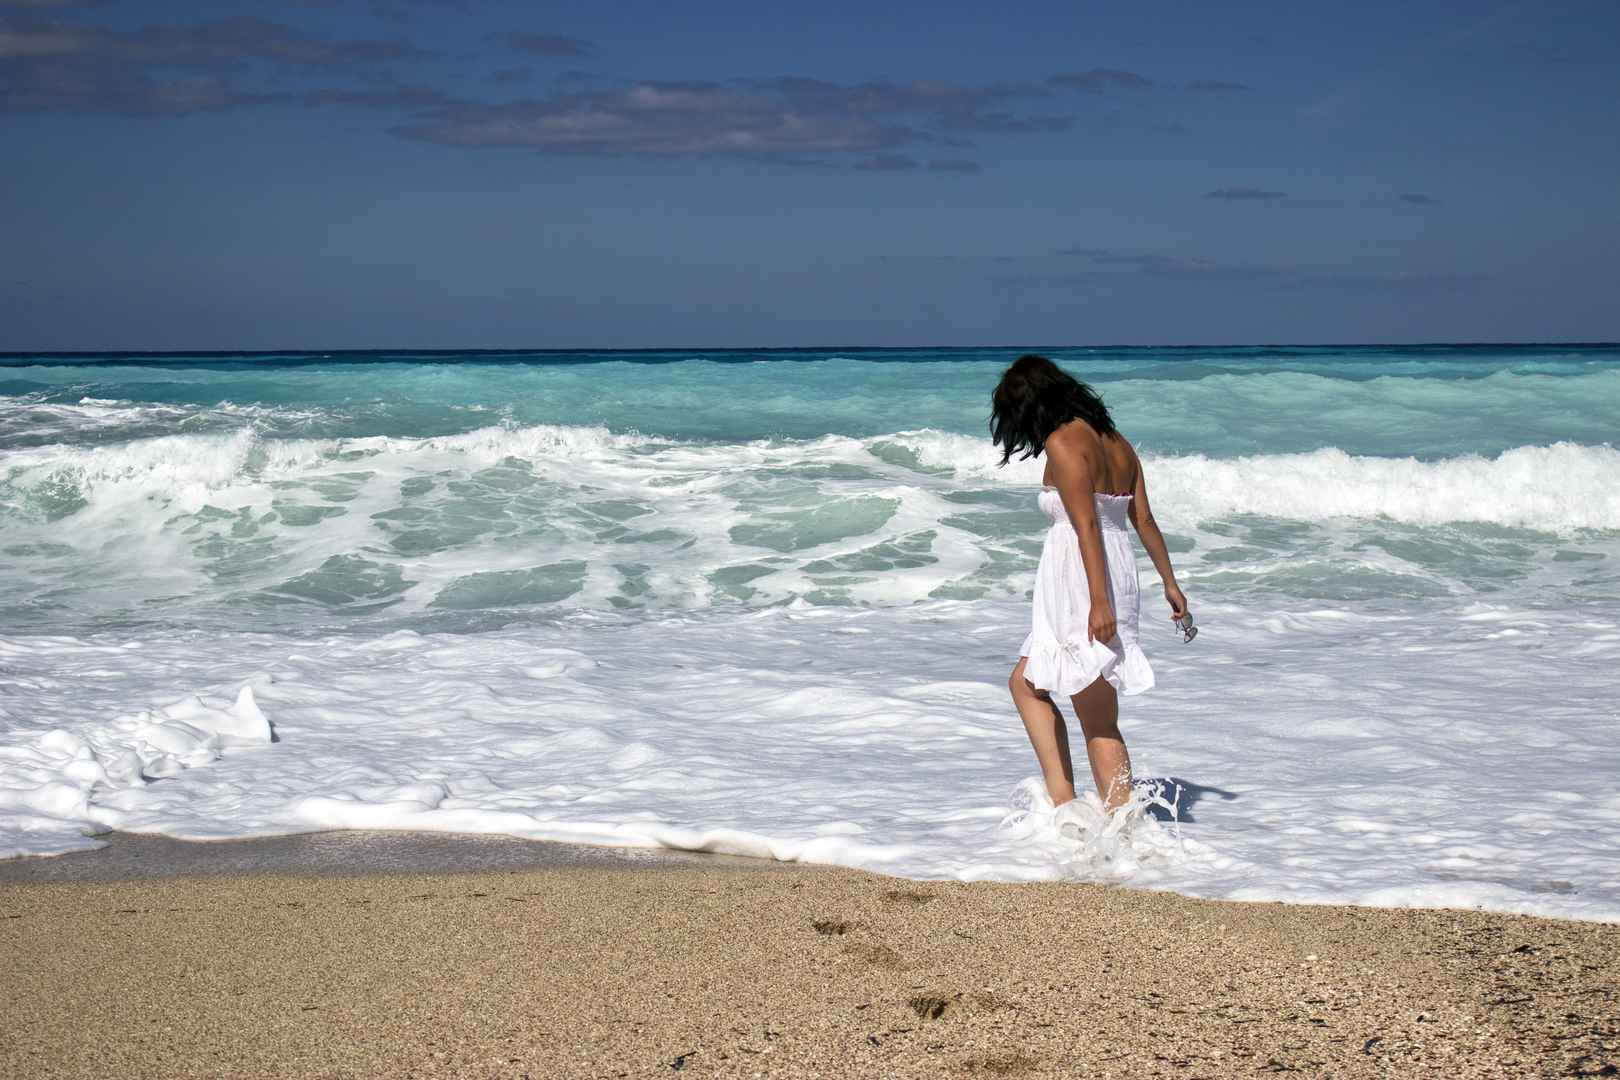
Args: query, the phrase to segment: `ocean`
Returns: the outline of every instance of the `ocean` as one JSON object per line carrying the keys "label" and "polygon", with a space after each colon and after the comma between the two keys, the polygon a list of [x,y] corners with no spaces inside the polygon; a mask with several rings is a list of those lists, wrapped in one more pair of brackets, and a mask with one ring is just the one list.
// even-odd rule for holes
{"label": "ocean", "polygon": [[111,829],[207,840],[343,828],[433,830],[714,851],[854,866],[912,878],[1101,880],[1229,899],[1475,907],[1614,921],[1620,910],[1620,345],[1042,349],[1098,389],[1142,455],[1153,502],[1202,633],[1183,645],[1143,556],[1144,641],[1159,687],[1122,703],[1122,726],[1154,806],[1122,834],[1100,827],[1083,843],[1056,832],[1028,784],[1035,762],[1007,693],[1045,523],[1035,504],[1041,461],[999,466],[986,432],[989,390],[1020,349],[0,355],[0,857],[80,851]]}

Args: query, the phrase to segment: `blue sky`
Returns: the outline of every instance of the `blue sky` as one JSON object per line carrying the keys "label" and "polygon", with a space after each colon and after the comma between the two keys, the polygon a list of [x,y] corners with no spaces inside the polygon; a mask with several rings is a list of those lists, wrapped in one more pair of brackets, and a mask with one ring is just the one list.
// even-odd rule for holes
{"label": "blue sky", "polygon": [[1620,4],[1183,3],[970,5],[567,3],[307,0],[271,5],[0,0],[0,349],[1097,344],[1620,339],[1615,250],[1620,249]]}

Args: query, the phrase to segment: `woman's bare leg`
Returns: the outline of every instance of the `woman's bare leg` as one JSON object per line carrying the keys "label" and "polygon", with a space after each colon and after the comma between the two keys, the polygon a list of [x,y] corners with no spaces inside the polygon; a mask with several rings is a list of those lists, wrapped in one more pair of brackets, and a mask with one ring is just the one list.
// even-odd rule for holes
{"label": "woman's bare leg", "polygon": [[1118,727],[1118,701],[1114,687],[1105,679],[1100,677],[1071,699],[1084,736],[1093,778],[1104,805],[1110,810],[1124,804],[1131,795],[1131,766],[1127,749]]}
{"label": "woman's bare leg", "polygon": [[1071,801],[1075,796],[1073,767],[1067,728],[1062,716],[1046,691],[1038,690],[1024,678],[1024,670],[1028,658],[1020,658],[1009,679],[1009,688],[1037,757],[1050,796],[1055,806]]}

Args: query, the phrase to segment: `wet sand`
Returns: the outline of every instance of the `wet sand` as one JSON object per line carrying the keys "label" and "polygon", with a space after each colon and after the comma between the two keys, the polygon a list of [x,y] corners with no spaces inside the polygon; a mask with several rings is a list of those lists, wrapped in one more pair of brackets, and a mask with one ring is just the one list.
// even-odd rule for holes
{"label": "wet sand", "polygon": [[353,876],[362,874],[484,872],[582,867],[650,868],[684,866],[770,866],[761,860],[666,849],[609,847],[530,840],[501,835],[364,830],[345,830],[237,840],[186,841],[155,835],[110,832],[97,835],[108,847],[47,857],[25,857],[0,860],[0,884],[113,881],[275,874],[299,876]]}
{"label": "wet sand", "polygon": [[579,865],[450,873],[247,875],[120,881],[0,883],[0,1076],[308,1076],[605,1077],[1178,1076],[1570,1076],[1620,1073],[1620,926],[1462,912],[1232,904],[1097,886],[919,883],[830,868],[703,862],[692,865]]}

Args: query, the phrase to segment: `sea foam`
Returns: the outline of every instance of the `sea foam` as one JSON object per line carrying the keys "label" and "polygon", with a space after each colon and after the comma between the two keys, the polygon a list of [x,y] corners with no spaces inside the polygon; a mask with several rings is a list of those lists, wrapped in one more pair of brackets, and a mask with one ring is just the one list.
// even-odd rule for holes
{"label": "sea foam", "polygon": [[[927,489],[943,478],[1035,485],[1044,462],[1016,461],[1003,468],[987,440],[933,430],[905,431],[862,439],[840,436],[727,444],[675,441],[587,426],[540,425],[527,427],[486,427],[455,435],[425,438],[263,439],[250,427],[227,433],[160,437],[94,447],[45,446],[7,454],[0,476],[11,492],[70,491],[87,505],[98,498],[119,502],[153,498],[184,508],[236,489],[253,490],[267,481],[295,483],[341,471],[377,469],[398,475],[451,464],[474,470],[514,461],[563,479],[573,467],[601,469],[600,479],[655,480],[660,488],[688,491],[695,480],[714,486],[726,472],[769,467],[791,480],[791,471],[841,463],[870,469],[886,478]],[[1410,523],[1485,522],[1558,532],[1580,529],[1620,530],[1620,495],[1611,479],[1620,469],[1620,451],[1611,445],[1559,444],[1517,447],[1493,456],[1468,455],[1434,461],[1403,457],[1352,455],[1331,446],[1310,452],[1214,458],[1203,455],[1144,454],[1151,488],[1161,495],[1165,520],[1197,522],[1250,513],[1302,521],[1379,517]]]}
{"label": "sea foam", "polygon": [[[45,446],[13,451],[0,464],[0,502],[10,559],[0,572],[14,626],[45,615],[51,627],[80,629],[153,617],[209,626],[303,621],[312,611],[343,620],[434,618],[438,627],[488,625],[489,613],[651,610],[790,603],[863,606],[1022,595],[1043,521],[1032,501],[1042,462],[1021,460],[1001,469],[988,441],[932,430],[726,444],[670,440],[588,426],[488,427],[428,438],[275,439],[248,429],[89,446]],[[1514,573],[1554,592],[1612,584],[1609,555],[1620,551],[1620,450],[1561,443],[1437,461],[1350,455],[1336,449],[1224,459],[1144,453],[1149,491],[1189,583],[1216,579],[1249,594],[1293,582],[1295,596],[1341,600],[1374,594],[1465,597]],[[1560,544],[1571,538],[1586,545],[1560,566]],[[1511,540],[1480,529],[1519,529]]]}
{"label": "sea foam", "polygon": [[[1611,676],[1620,654],[1620,605],[1572,621],[1500,605],[1375,615],[1330,607],[1285,615],[1215,603],[1199,609],[1205,633],[1184,647],[1157,610],[1144,612],[1160,687],[1121,708],[1137,772],[1167,803],[1119,829],[1082,807],[1062,821],[1020,789],[1034,762],[1004,683],[1029,615],[1021,603],[979,600],[853,611],[799,606],[747,613],[707,611],[655,619],[599,619],[481,634],[331,635],[308,642],[270,634],[143,635],[137,648],[113,639],[0,640],[10,682],[8,751],[0,756],[0,854],[60,852],[93,845],[87,834],[113,828],[200,840],[355,827],[490,833],[585,843],[678,848],[850,866],[915,878],[1115,880],[1209,897],[1408,905],[1449,904],[1581,918],[1620,919],[1620,817]],[[1036,810],[1031,829],[1007,828],[1006,817]]]}

